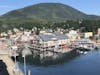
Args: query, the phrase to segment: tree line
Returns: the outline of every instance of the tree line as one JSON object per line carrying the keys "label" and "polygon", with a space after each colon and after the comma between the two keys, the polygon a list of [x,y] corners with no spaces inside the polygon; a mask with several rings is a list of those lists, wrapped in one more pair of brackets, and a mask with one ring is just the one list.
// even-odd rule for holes
{"label": "tree line", "polygon": [[100,28],[100,20],[79,20],[75,21],[71,20],[66,20],[68,21],[60,22],[48,22],[50,21],[46,22],[42,22],[28,21],[23,21],[25,22],[19,21],[0,21],[0,32],[6,31],[14,28],[18,28],[22,27],[28,29],[33,29],[31,28],[36,27],[42,29],[44,27],[48,29],[48,28],[55,29],[59,28],[68,29],[79,29],[83,32],[86,32],[91,31],[95,33],[96,33],[98,28]]}

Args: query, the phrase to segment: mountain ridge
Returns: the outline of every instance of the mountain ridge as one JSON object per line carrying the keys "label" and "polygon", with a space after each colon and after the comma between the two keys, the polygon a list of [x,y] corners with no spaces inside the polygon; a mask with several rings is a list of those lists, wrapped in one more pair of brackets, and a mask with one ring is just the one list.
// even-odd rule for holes
{"label": "mountain ridge", "polygon": [[15,20],[24,21],[36,20],[41,21],[59,21],[74,20],[78,20],[82,19],[91,20],[100,20],[100,16],[92,15],[88,15],[74,8],[64,4],[60,3],[41,3],[37,4],[29,6],[15,10],[9,12],[1,16],[1,19],[5,20],[9,20],[12,21],[14,20],[17,21]]}

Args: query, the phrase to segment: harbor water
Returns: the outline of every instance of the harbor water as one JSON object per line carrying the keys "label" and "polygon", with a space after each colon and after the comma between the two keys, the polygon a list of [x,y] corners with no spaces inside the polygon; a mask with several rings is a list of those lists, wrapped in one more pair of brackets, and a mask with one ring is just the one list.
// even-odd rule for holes
{"label": "harbor water", "polygon": [[[63,59],[64,60],[66,61],[63,61],[63,63],[53,65],[49,65],[43,66],[37,65],[26,63],[27,64],[26,69],[27,67],[27,73],[29,69],[31,71],[31,75],[100,75],[100,50],[96,50],[98,51],[91,51],[86,54],[81,54],[73,56],[74,57],[69,56]],[[20,65],[20,67],[23,71],[24,73],[24,67],[23,63],[18,64]]]}

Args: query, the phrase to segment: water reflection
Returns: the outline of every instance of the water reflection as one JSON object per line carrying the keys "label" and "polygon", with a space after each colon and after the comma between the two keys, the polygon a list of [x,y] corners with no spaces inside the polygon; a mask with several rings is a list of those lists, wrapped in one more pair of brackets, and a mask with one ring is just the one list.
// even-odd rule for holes
{"label": "water reflection", "polygon": [[[54,59],[45,59],[47,60],[42,63],[41,62],[40,58],[38,56],[34,58],[34,55],[32,55],[26,56],[26,60],[27,64],[31,65],[44,66],[54,65],[61,64],[68,62],[74,59],[78,56],[80,55],[75,51],[71,51],[73,52],[70,52],[66,54],[60,55],[60,57],[56,59],[52,60]],[[18,60],[20,63],[23,63],[23,59],[21,55],[20,57],[19,55]]]}
{"label": "water reflection", "polygon": [[[100,66],[100,59],[99,61],[100,57],[100,52],[99,50],[97,51],[92,51],[88,53],[85,55],[83,54],[79,55],[75,54],[77,53],[68,55],[68,59],[66,55],[66,59],[64,59],[64,62],[60,64],[47,66],[43,66],[31,65],[27,64],[27,72],[29,68],[31,71],[31,75],[100,75],[100,68],[99,70]],[[23,70],[23,64],[19,64],[21,69]]]}

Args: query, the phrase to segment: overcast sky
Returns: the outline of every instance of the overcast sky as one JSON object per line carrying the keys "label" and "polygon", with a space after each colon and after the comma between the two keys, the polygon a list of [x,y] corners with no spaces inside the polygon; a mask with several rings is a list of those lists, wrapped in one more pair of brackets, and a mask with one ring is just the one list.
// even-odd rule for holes
{"label": "overcast sky", "polygon": [[0,15],[1,15],[10,11],[13,10],[25,7],[26,6],[27,6],[40,3],[47,3],[49,2],[52,3],[50,2],[55,3],[62,3],[73,7],[74,8],[75,8],[83,12],[92,15],[90,14],[100,15],[100,0],[0,0]]}

